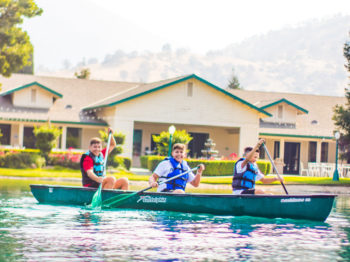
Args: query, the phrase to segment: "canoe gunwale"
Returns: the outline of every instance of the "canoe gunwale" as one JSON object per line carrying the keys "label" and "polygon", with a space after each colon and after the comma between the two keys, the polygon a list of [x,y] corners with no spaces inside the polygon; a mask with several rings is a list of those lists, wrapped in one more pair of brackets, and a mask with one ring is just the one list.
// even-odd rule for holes
{"label": "canoe gunwale", "polygon": [[[213,194],[193,193],[177,194],[169,192],[142,192],[142,194],[160,195],[165,195],[183,197],[193,196],[198,197],[211,197],[240,198],[279,198],[292,198],[299,197],[297,198],[314,197],[336,197],[338,194],[330,194],[326,193],[318,194],[304,194],[274,195],[263,194],[261,195],[254,195],[246,194],[242,195],[226,194]],[[56,185],[34,184],[30,184],[30,188],[63,188],[69,190],[77,190],[77,189],[85,191],[91,191],[96,192],[97,188],[86,187],[76,186],[66,186]],[[103,189],[102,192],[112,192],[118,194],[131,194],[137,191],[128,191],[112,189]]]}

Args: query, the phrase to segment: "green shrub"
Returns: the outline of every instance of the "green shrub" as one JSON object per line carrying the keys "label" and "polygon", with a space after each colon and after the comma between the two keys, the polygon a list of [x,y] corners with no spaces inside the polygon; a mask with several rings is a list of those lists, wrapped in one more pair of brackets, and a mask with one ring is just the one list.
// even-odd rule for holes
{"label": "green shrub", "polygon": [[46,124],[48,125],[43,125],[39,127],[34,126],[34,132],[33,132],[36,138],[36,147],[40,150],[40,154],[44,157],[47,162],[49,155],[49,154],[53,148],[55,148],[57,144],[57,140],[61,133],[61,131],[59,128]]}
{"label": "green shrub", "polygon": [[80,159],[82,154],[80,153],[69,151],[63,151],[59,152],[53,152],[49,154],[48,163],[48,165],[56,166],[60,166],[78,170],[79,168],[80,170]]}
{"label": "green shrub", "polygon": [[203,176],[226,176],[233,175],[233,171],[236,160],[216,160],[188,159],[190,160],[186,160],[191,168],[193,168],[199,165],[199,164],[203,164],[205,165],[205,169],[203,173]]}
{"label": "green shrub", "polygon": [[45,165],[45,159],[42,157],[37,153],[19,152],[15,152],[17,153],[7,153],[1,156],[0,164],[2,167],[19,169],[30,168],[40,168]]}
{"label": "green shrub", "polygon": [[132,162],[130,158],[126,157],[117,156],[119,157],[117,158],[121,158],[123,161],[124,167],[128,170],[130,170]]}
{"label": "green shrub", "polygon": [[108,159],[107,167],[111,167],[115,168],[122,167],[128,170],[130,170],[131,166],[131,162],[132,163],[130,158],[119,156],[114,156],[110,158],[112,159]]}
{"label": "green shrub", "polygon": [[147,170],[147,164],[149,155],[144,155],[140,157],[141,166],[142,168],[146,168]]}

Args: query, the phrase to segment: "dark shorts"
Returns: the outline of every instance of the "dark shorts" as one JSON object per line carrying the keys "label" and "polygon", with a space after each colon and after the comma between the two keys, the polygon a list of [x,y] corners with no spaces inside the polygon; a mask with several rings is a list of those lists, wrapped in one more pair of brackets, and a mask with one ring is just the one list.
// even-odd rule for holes
{"label": "dark shorts", "polygon": [[255,189],[247,189],[243,191],[242,190],[241,194],[255,194]]}
{"label": "dark shorts", "polygon": [[164,189],[160,192],[173,192],[175,190]]}
{"label": "dark shorts", "polygon": [[92,182],[87,184],[82,185],[85,187],[87,187],[98,188],[100,184],[101,183],[98,183],[95,181]]}

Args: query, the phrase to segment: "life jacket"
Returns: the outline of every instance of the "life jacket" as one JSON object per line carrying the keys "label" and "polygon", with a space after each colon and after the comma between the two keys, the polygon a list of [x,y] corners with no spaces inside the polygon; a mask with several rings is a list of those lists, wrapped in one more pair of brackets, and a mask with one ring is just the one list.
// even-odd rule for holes
{"label": "life jacket", "polygon": [[88,177],[87,173],[83,168],[83,163],[84,159],[88,156],[92,158],[93,162],[93,171],[95,175],[99,176],[103,176],[104,166],[104,158],[102,153],[101,153],[97,156],[96,156],[89,151],[85,153],[84,153],[81,158],[80,161],[80,166],[82,174],[82,183],[83,185],[90,184],[94,183],[95,181]]}
{"label": "life jacket", "polygon": [[235,190],[240,189],[246,190],[244,189],[254,189],[255,187],[255,179],[258,174],[258,168],[253,164],[249,162],[247,163],[247,167],[245,171],[240,173],[237,172],[237,164],[241,164],[242,162],[245,158],[240,158],[236,163],[234,168],[234,172],[232,184],[232,188]]}
{"label": "life jacket", "polygon": [[[169,191],[177,189],[181,189],[185,191],[186,186],[189,176],[189,174],[187,173],[183,175],[166,183],[166,189],[163,191]],[[175,176],[185,172],[188,170],[185,170],[184,165],[183,166],[184,160],[181,164],[178,162],[172,157],[164,159],[170,161],[171,164],[173,168],[172,167],[172,172],[169,173],[166,177],[166,179],[168,179]]]}

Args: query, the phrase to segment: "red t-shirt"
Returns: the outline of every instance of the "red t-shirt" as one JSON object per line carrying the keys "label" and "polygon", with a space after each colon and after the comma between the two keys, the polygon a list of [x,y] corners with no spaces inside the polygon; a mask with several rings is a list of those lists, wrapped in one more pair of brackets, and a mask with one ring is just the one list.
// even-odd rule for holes
{"label": "red t-shirt", "polygon": [[[83,161],[83,165],[82,163],[84,171],[86,171],[90,169],[93,169],[93,160],[90,156],[86,156]],[[105,148],[100,152],[102,153],[104,158],[105,158],[106,152],[106,148]]]}

